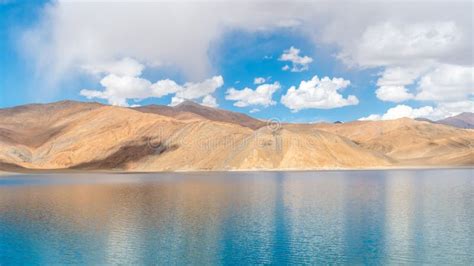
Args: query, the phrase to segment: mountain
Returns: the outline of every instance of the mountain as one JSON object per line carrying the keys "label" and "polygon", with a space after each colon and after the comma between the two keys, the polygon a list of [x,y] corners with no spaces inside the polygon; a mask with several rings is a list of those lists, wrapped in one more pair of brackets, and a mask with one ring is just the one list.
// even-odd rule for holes
{"label": "mountain", "polygon": [[449,126],[423,121],[419,121],[406,118],[383,121],[357,121],[338,125],[330,124],[320,124],[315,126],[315,128],[346,137],[363,147],[370,150],[380,152],[402,164],[411,165],[474,165],[474,131],[455,128]]}
{"label": "mountain", "polygon": [[436,123],[436,122],[429,119],[427,118],[419,117],[414,119],[417,121],[421,121],[425,122]]}
{"label": "mountain", "polygon": [[474,129],[474,113],[470,112],[464,112],[460,114],[452,117],[451,117],[436,121],[440,124],[448,125],[460,128],[470,129]]}
{"label": "mountain", "polygon": [[285,124],[278,127],[266,127],[260,121],[244,115],[190,103],[185,103],[177,107],[149,106],[133,109],[90,103],[65,101],[50,104],[30,105],[0,110],[0,169],[21,171],[61,169],[76,170],[162,171],[193,170],[309,169],[396,167],[411,165],[474,165],[474,131],[407,119],[387,121],[362,121],[339,124]]}
{"label": "mountain", "polygon": [[197,119],[205,119],[209,120],[236,124],[253,129],[257,129],[265,126],[265,122],[253,118],[244,114],[203,106],[191,101],[185,101],[174,107],[154,105],[150,105],[133,108],[136,110],[141,112],[158,114],[171,117],[182,120]]}

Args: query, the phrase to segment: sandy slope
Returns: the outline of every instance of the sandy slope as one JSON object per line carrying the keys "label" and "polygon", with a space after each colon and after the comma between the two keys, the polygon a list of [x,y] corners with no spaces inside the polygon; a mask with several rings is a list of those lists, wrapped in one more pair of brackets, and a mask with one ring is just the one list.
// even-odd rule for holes
{"label": "sandy slope", "polygon": [[198,105],[193,105],[189,111],[178,112],[184,116],[167,115],[90,103],[66,102],[43,105],[33,105],[0,110],[0,169],[6,170],[37,169],[69,169],[88,170],[97,169],[147,171],[273,169],[311,169],[387,167],[407,165],[473,165],[474,131],[458,129],[452,127],[407,119],[372,122],[356,122],[344,124],[286,125],[274,130],[264,126],[252,128],[253,119],[246,121],[244,125],[235,121],[238,115],[224,113],[224,117],[231,115],[233,119],[222,121],[215,120],[222,114],[207,116],[204,109],[194,112]]}
{"label": "sandy slope", "polygon": [[398,161],[402,164],[435,165],[474,165],[474,130],[466,130],[443,125],[403,118],[401,119],[386,121],[360,121],[343,124],[325,124],[315,125],[316,128],[349,138],[363,147],[374,151],[378,151]]}
{"label": "sandy slope", "polygon": [[146,113],[152,113],[175,118],[179,120],[191,120],[202,119],[220,122],[231,123],[246,127],[253,129],[257,129],[266,125],[266,123],[254,118],[248,116],[244,114],[200,105],[190,101],[186,101],[174,107],[167,106],[151,105],[134,108],[134,110]]}

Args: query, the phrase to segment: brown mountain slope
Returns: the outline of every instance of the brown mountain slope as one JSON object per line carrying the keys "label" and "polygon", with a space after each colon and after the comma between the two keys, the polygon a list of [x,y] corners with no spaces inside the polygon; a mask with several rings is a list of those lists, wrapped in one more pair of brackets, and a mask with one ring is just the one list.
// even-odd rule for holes
{"label": "brown mountain slope", "polygon": [[11,143],[18,143],[28,146],[37,147],[41,145],[50,138],[59,133],[64,129],[70,120],[81,116],[86,112],[102,107],[102,105],[97,103],[82,103],[70,101],[62,101],[50,104],[36,104],[4,109],[0,109],[0,140]]}
{"label": "brown mountain slope", "polygon": [[176,107],[157,105],[147,105],[145,106],[135,107],[131,109],[133,109],[140,112],[147,113],[157,114],[165,116],[172,117],[179,120],[202,120],[207,118],[191,112],[181,111],[175,108]]}
{"label": "brown mountain slope", "polygon": [[266,127],[260,129],[244,142],[231,154],[226,159],[227,167],[249,169],[247,168],[278,169],[339,168],[360,168],[374,166],[388,166],[393,163],[391,159],[381,154],[363,149],[348,139],[329,133],[323,131],[315,130],[311,132],[301,132],[284,129],[273,131]]}
{"label": "brown mountain slope", "polygon": [[4,166],[34,169],[110,169],[133,170],[206,170],[280,168],[287,169],[308,169],[338,167],[384,166],[390,164],[389,159],[376,153],[362,149],[349,140],[329,133],[301,134],[286,130],[276,133],[264,127],[257,131],[232,123],[204,120],[194,120],[184,121],[161,115],[140,112],[126,108],[69,102],[62,102],[49,105],[30,106],[13,110],[1,110],[0,128],[9,134],[0,135],[0,167]]}
{"label": "brown mountain slope", "polygon": [[384,121],[359,121],[342,124],[318,124],[313,127],[349,138],[361,146],[373,151],[378,151],[404,164],[431,165],[474,165],[474,131],[455,128],[453,127],[422,121],[418,121],[406,118]]}
{"label": "brown mountain slope", "polygon": [[207,119],[212,121],[216,121],[236,124],[253,129],[257,129],[261,127],[265,126],[265,122],[253,118],[244,114],[203,106],[191,101],[186,101],[174,107],[167,106],[151,105],[133,108],[136,110],[141,112],[150,113],[173,117],[174,118],[183,120],[198,119]]}
{"label": "brown mountain slope", "polygon": [[474,113],[470,112],[465,112],[458,115],[440,120],[436,121],[436,123],[453,126],[455,127],[469,129],[474,129]]}
{"label": "brown mountain slope", "polygon": [[183,119],[125,108],[102,105],[94,103],[60,102],[46,105],[32,105],[0,110],[0,169],[28,169],[106,169],[156,171],[190,170],[295,169],[359,168],[413,165],[473,165],[474,131],[406,119],[387,121],[308,125],[286,124],[275,130],[265,126],[255,130],[228,120],[224,122],[201,118]]}
{"label": "brown mountain slope", "polygon": [[256,131],[226,123],[215,123],[201,122],[188,125],[168,143],[177,148],[158,156],[151,156],[138,162],[134,169],[141,170],[171,170],[175,169],[190,170],[196,169],[215,170],[262,169],[303,169],[360,167],[369,166],[387,166],[391,164],[389,159],[382,155],[360,148],[349,140],[324,132],[316,132],[312,134],[301,135],[285,130],[274,132],[265,127]]}
{"label": "brown mountain slope", "polygon": [[[103,158],[119,150],[123,147],[147,144],[148,139],[166,137],[170,132],[183,124],[176,120],[162,116],[145,114],[127,109],[108,106],[100,106],[99,108],[83,109],[78,112],[63,111],[58,112],[65,112],[65,119],[47,119],[44,127],[35,124],[31,127],[22,127],[19,119],[29,120],[27,114],[23,113],[18,116],[14,115],[8,119],[12,121],[17,120],[17,124],[5,123],[12,132],[22,131],[22,138],[12,142],[7,142],[0,138],[0,161],[15,164],[28,168],[46,168],[50,169],[65,168]],[[50,128],[56,128],[55,134],[46,134]],[[45,137],[39,142],[35,141],[37,134]],[[129,160],[135,160],[131,157],[144,156],[136,152],[138,154],[131,154]],[[6,128],[3,119],[0,123],[0,128]],[[36,116],[36,110],[31,115]],[[23,139],[29,140],[24,143]]]}

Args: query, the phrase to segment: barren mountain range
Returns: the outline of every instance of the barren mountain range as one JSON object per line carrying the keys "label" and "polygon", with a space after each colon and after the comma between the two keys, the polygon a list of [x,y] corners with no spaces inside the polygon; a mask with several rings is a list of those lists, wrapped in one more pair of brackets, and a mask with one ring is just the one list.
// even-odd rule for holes
{"label": "barren mountain range", "polygon": [[0,110],[0,170],[16,171],[64,169],[83,170],[157,171],[226,170],[291,169],[305,170],[310,169],[371,168],[425,166],[474,166],[474,130],[406,118],[387,121],[358,121],[346,123],[286,124],[269,123],[238,113],[203,106],[190,102],[185,102],[175,107],[153,105],[135,108],[127,108],[91,103],[65,101],[56,103],[27,105]]}
{"label": "barren mountain range", "polygon": [[474,113],[469,112],[465,112],[458,115],[440,120],[436,121],[438,123],[446,125],[449,125],[460,128],[473,129],[474,129]]}

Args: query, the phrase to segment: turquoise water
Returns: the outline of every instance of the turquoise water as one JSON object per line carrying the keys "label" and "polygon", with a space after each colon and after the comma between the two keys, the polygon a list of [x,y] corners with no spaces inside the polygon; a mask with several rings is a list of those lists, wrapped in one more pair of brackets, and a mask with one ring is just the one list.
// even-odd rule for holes
{"label": "turquoise water", "polygon": [[451,170],[338,171],[308,172],[132,174],[55,175],[0,176],[0,265],[71,264],[177,265],[238,264],[455,264],[463,265],[474,264],[474,178],[472,169]]}

